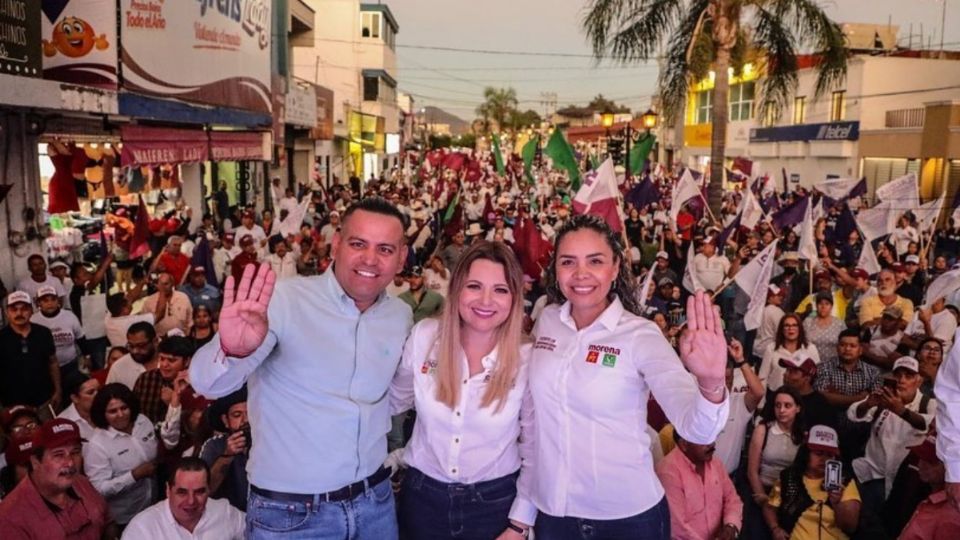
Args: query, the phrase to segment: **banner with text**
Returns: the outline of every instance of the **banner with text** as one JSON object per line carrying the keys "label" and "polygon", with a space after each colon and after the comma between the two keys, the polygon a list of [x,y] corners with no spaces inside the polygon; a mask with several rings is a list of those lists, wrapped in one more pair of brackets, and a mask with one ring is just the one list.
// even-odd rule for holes
{"label": "banner with text", "polygon": [[117,27],[116,4],[115,0],[42,0],[41,30],[43,38],[43,75],[45,79],[109,89],[117,89]]}
{"label": "banner with text", "polygon": [[271,0],[200,0],[196,1],[120,0],[120,7],[122,44],[121,55],[124,88],[146,94],[267,113],[272,111],[270,62]]}
{"label": "banner with text", "polygon": [[0,74],[20,76],[37,77],[41,75],[42,63],[40,41],[40,3],[36,0],[2,0],[0,4]]}

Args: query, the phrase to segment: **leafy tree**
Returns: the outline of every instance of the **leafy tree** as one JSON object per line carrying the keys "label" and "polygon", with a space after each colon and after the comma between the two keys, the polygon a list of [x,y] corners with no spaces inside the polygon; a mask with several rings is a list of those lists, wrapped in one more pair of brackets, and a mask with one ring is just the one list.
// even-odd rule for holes
{"label": "leafy tree", "polygon": [[683,111],[689,86],[713,69],[716,75],[712,99],[711,183],[708,189],[708,200],[715,214],[719,212],[721,201],[726,129],[728,121],[729,68],[740,69],[749,52],[754,50],[764,77],[759,85],[757,114],[762,118],[778,118],[797,86],[798,52],[805,48],[818,54],[816,96],[820,97],[843,81],[846,75],[848,52],[841,28],[829,18],[815,0],[590,0],[582,24],[597,58],[608,56],[622,64],[651,60],[662,47],[664,55],[658,81],[658,89],[665,120],[670,121]]}
{"label": "leafy tree", "polygon": [[476,108],[476,114],[484,121],[484,132],[492,131],[494,124],[499,131],[507,128],[517,108],[518,102],[516,91],[512,88],[502,88],[486,87],[483,92],[484,102]]}

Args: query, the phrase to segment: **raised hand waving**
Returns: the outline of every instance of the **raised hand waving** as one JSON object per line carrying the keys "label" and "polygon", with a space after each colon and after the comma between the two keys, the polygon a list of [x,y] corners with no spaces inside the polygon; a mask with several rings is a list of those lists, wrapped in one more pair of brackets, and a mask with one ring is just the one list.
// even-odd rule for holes
{"label": "raised hand waving", "polygon": [[219,332],[221,348],[228,356],[245,357],[251,354],[263,343],[269,327],[267,314],[269,302],[274,289],[276,277],[269,264],[261,264],[258,271],[255,265],[249,264],[244,269],[239,286],[235,289],[233,276],[228,277],[225,284],[224,301],[220,316]]}

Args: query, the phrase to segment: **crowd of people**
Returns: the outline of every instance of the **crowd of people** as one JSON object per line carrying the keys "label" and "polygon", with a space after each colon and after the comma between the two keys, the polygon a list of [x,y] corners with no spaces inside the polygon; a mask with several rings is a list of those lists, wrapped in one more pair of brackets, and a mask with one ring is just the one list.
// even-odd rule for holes
{"label": "crowd of people", "polygon": [[[621,219],[574,210],[577,182],[541,162],[528,173],[517,159],[502,168],[491,155],[434,151],[363,183],[281,189],[275,180],[266,210],[229,205],[220,188],[195,227],[181,199],[168,212],[176,227],[151,227],[149,252],[134,258],[121,232],[96,265],[29,256],[29,274],[6,293],[0,341],[0,420],[4,451],[0,461],[0,536],[7,538],[468,538],[483,539],[664,538],[691,539],[960,538],[960,419],[960,350],[953,347],[960,317],[960,225],[927,229],[907,210],[883,237],[865,239],[855,218],[868,204],[859,196],[836,199],[814,190],[771,191],[771,182],[746,182],[727,191],[717,217],[697,197],[679,208],[671,201],[683,171],[654,166],[649,175],[621,180]],[[744,289],[735,278],[770,248],[775,263],[760,292]],[[104,337],[85,337],[83,298],[105,296]],[[763,201],[762,216],[752,228],[741,223],[747,198]],[[802,201],[819,210],[814,224],[787,216]],[[107,222],[130,219],[137,209],[114,207]]]}

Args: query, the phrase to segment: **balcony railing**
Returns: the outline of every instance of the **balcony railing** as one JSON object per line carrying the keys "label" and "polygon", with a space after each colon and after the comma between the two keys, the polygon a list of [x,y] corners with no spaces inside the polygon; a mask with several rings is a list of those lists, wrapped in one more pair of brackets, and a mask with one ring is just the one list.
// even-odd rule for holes
{"label": "balcony railing", "polygon": [[908,128],[923,127],[924,124],[925,108],[913,108],[909,109],[892,110],[886,112],[885,127],[890,128]]}

